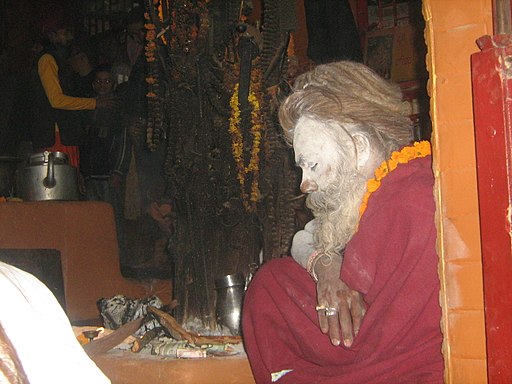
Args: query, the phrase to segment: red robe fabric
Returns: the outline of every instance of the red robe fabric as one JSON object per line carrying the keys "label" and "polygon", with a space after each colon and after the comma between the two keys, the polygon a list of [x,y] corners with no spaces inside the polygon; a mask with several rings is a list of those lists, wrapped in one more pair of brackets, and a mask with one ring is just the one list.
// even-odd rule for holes
{"label": "red robe fabric", "polygon": [[316,310],[316,285],[305,270],[290,257],[272,260],[261,267],[250,284],[244,302],[242,325],[244,341],[253,373],[257,383],[272,383],[272,373],[290,370],[274,383],[341,383],[345,384],[378,383],[388,384],[403,383],[443,383],[442,335],[440,326],[441,314],[439,299],[438,257],[435,251],[436,230],[434,220],[433,176],[431,166],[431,157],[426,157],[401,164],[383,180],[380,188],[370,196],[367,209],[360,222],[358,231],[347,245],[340,277],[351,287],[363,293],[368,309],[359,333],[350,348],[332,346],[328,337],[320,332]]}

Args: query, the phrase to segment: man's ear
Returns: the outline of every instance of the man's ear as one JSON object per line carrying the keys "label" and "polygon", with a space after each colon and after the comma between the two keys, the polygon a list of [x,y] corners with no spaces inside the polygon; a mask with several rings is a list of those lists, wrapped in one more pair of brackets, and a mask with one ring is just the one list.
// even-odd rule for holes
{"label": "man's ear", "polygon": [[355,133],[352,137],[356,147],[357,163],[357,168],[361,168],[365,166],[368,161],[369,161],[371,152],[370,143],[368,137],[363,133]]}

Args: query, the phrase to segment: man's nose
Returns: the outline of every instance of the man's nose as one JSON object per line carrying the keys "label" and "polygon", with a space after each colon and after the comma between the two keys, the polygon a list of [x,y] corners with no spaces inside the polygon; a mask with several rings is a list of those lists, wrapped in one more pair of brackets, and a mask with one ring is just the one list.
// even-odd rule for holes
{"label": "man's nose", "polygon": [[310,193],[314,192],[318,190],[318,186],[314,181],[308,180],[303,180],[300,186],[300,188],[301,192],[306,193]]}

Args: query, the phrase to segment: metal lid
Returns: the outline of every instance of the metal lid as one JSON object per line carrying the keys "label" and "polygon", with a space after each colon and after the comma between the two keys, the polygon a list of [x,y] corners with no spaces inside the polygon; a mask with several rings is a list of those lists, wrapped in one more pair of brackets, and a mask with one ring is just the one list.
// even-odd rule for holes
{"label": "metal lid", "polygon": [[29,160],[29,164],[34,165],[39,165],[48,163],[49,160],[48,160],[50,153],[53,153],[54,163],[59,164],[67,164],[68,162],[68,156],[66,153],[62,152],[55,152],[43,151],[45,152],[40,152],[30,155]]}
{"label": "metal lid", "polygon": [[237,273],[228,275],[215,279],[215,285],[216,289],[232,287],[237,286],[245,286],[245,280],[244,275],[240,272]]}

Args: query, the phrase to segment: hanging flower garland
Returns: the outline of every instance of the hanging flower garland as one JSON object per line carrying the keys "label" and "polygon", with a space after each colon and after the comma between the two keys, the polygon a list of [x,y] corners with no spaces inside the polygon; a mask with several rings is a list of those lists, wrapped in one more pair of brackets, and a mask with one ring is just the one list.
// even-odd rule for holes
{"label": "hanging flower garland", "polygon": [[401,151],[394,151],[389,159],[383,162],[375,172],[375,177],[367,181],[367,191],[363,197],[363,199],[359,209],[360,217],[363,215],[367,207],[368,201],[372,193],[376,191],[380,187],[382,179],[397,168],[398,164],[404,164],[414,159],[424,157],[431,154],[431,149],[429,141],[422,141],[420,142],[416,142],[412,145],[404,147]]}
{"label": "hanging flower garland", "polygon": [[169,44],[174,53],[181,55],[185,54],[194,56],[201,53],[207,41],[210,21],[209,13],[207,5],[208,1],[192,0],[177,0],[172,2],[168,2],[166,9],[169,9],[170,23],[169,27],[171,34],[169,37]]}
{"label": "hanging flower garland", "polygon": [[[144,15],[146,22],[144,26],[146,31],[145,37],[146,41],[145,48],[145,53],[146,61],[151,64],[155,62],[156,60],[155,54],[157,49],[157,41],[156,26],[151,22],[151,18],[148,12],[145,12]],[[146,95],[149,98],[153,98],[157,96],[156,92],[154,92],[153,88],[155,85],[158,86],[158,78],[155,74],[151,74],[146,77],[146,81],[148,85],[148,91]]]}
{"label": "hanging flower garland", "polygon": [[[149,63],[154,63],[156,59],[155,55],[157,47],[156,38],[156,28],[154,24],[150,22],[145,24],[146,33],[145,38],[146,38],[145,53],[146,61]],[[158,87],[158,77],[156,73],[149,73],[145,80],[148,85],[148,91],[146,95],[149,98],[154,98],[158,96],[153,88]],[[150,15],[146,12],[144,15],[146,20],[150,20]]]}
{"label": "hanging flower garland", "polygon": [[156,140],[155,140],[159,132],[159,127],[156,121],[161,120],[161,116],[155,117],[160,113],[158,105],[159,104],[158,97],[159,91],[158,74],[155,68],[156,60],[157,41],[156,40],[156,26],[152,21],[149,12],[149,7],[155,6],[148,3],[147,5],[148,9],[144,14],[146,21],[144,25],[146,32],[145,38],[146,42],[144,49],[145,51],[145,57],[148,64],[148,71],[146,79],[147,87],[146,97],[148,98],[148,111],[146,131],[146,144],[150,150],[155,150],[157,145]]}
{"label": "hanging flower garland", "polygon": [[[262,137],[262,125],[260,103],[257,96],[259,83],[255,82],[251,84],[248,99],[251,109],[251,126],[250,131],[252,138],[252,144],[250,152],[250,157],[247,167],[245,161],[243,135],[241,128],[241,113],[238,99],[239,91],[239,84],[235,84],[233,94],[230,100],[231,113],[229,121],[229,130],[232,140],[231,146],[233,155],[237,169],[237,178],[240,184],[242,203],[247,212],[256,212],[256,205],[260,198],[259,183],[260,161],[259,155]],[[246,182],[248,174],[252,174],[252,179],[250,193],[246,192]]]}

